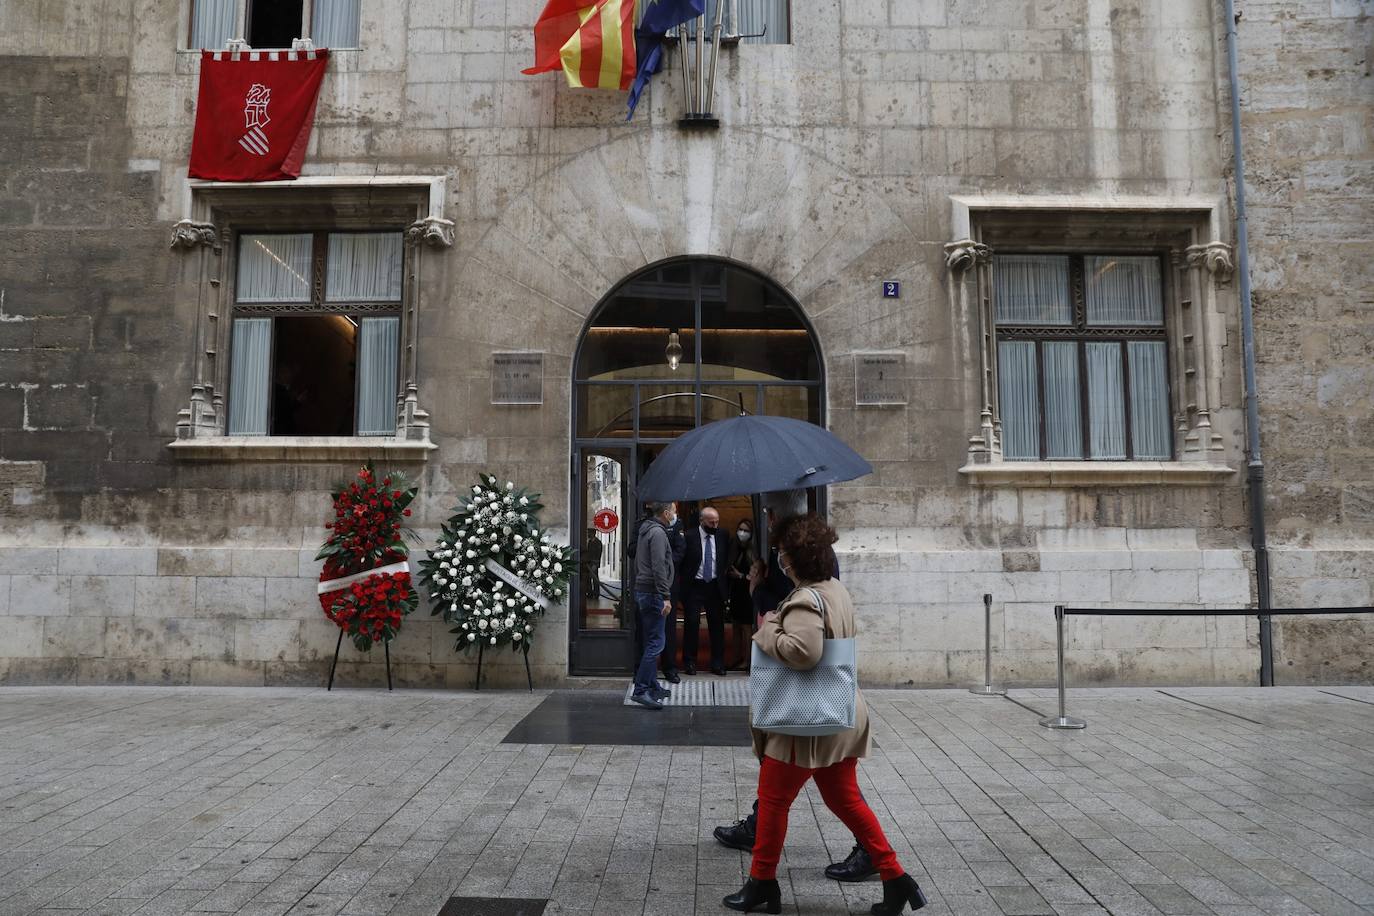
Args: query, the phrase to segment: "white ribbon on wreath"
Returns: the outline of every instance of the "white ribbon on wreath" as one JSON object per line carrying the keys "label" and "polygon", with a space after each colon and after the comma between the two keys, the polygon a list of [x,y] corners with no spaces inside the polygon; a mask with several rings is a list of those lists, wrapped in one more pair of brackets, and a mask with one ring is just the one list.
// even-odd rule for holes
{"label": "white ribbon on wreath", "polygon": [[317,594],[322,594],[350,587],[354,583],[363,581],[374,575],[391,575],[399,573],[407,573],[411,570],[408,561],[402,561],[344,577],[320,582],[317,588]]}

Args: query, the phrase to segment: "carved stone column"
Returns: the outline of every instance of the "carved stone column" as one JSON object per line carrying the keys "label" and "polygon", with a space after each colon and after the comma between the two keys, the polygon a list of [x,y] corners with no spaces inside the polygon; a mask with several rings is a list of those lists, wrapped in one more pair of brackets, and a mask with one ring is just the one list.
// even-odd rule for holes
{"label": "carved stone column", "polygon": [[1224,439],[1212,424],[1212,413],[1220,407],[1219,374],[1214,353],[1217,349],[1219,330],[1214,326],[1213,317],[1217,313],[1216,305],[1217,287],[1227,285],[1235,272],[1231,246],[1219,240],[1187,247],[1185,254],[1197,294],[1197,302],[1193,312],[1191,325],[1183,331],[1196,339],[1198,357],[1193,387],[1197,412],[1194,442],[1189,442],[1194,452],[1186,457],[1205,461],[1218,460],[1225,447]]}
{"label": "carved stone column", "polygon": [[206,355],[208,340],[213,339],[215,318],[214,304],[217,282],[210,275],[219,256],[220,248],[217,229],[213,224],[184,218],[173,225],[169,247],[197,260],[192,268],[197,292],[197,303],[193,337],[193,378],[188,406],[178,411],[176,427],[177,439],[185,439],[218,435],[222,429],[221,417],[213,401],[213,383],[206,383]]}
{"label": "carved stone column", "polygon": [[407,227],[405,234],[411,268],[411,274],[406,297],[406,337],[403,358],[403,383],[397,405],[397,437],[409,441],[428,442],[430,438],[430,414],[419,405],[418,388],[418,330],[421,295],[422,266],[428,256],[427,249],[436,253],[452,247],[454,243],[454,221],[435,216],[429,216],[417,220]]}
{"label": "carved stone column", "polygon": [[988,269],[993,251],[988,246],[969,238],[965,238],[944,245],[946,265],[951,275],[951,295],[960,314],[970,314],[969,291],[971,273],[978,320],[979,345],[978,350],[981,403],[979,428],[969,439],[968,462],[974,464],[985,464],[1000,459],[1000,435],[995,407],[995,343],[992,320]]}

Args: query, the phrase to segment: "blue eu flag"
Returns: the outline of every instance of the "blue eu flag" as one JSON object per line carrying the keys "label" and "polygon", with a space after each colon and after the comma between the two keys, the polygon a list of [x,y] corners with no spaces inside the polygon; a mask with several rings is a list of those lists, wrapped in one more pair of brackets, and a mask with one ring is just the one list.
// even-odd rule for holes
{"label": "blue eu flag", "polygon": [[651,76],[661,68],[663,52],[663,39],[668,32],[680,24],[704,14],[706,0],[642,0],[645,8],[640,23],[636,30],[637,72],[629,93],[627,121],[632,118],[640,96]]}

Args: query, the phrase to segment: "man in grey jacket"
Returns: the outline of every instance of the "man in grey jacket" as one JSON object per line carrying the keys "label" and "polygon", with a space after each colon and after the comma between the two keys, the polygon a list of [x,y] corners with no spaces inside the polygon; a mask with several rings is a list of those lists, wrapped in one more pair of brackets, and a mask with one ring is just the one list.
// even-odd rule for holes
{"label": "man in grey jacket", "polygon": [[638,625],[643,638],[643,653],[636,671],[631,700],[650,709],[661,710],[669,691],[661,686],[656,679],[658,658],[664,647],[665,618],[672,612],[672,591],[675,572],[672,550],[667,530],[676,520],[673,503],[651,503],[649,509],[651,516],[640,524],[636,546],[633,587],[638,615]]}

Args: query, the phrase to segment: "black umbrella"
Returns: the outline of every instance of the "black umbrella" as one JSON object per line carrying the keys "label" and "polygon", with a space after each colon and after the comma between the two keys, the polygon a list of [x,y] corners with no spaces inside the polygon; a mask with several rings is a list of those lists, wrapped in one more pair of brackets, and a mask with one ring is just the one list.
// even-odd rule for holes
{"label": "black umbrella", "polygon": [[836,436],[820,426],[795,419],[765,416],[740,416],[709,423],[678,438],[658,456],[638,484],[639,501],[692,500],[814,487],[854,479],[872,473],[872,466]]}

